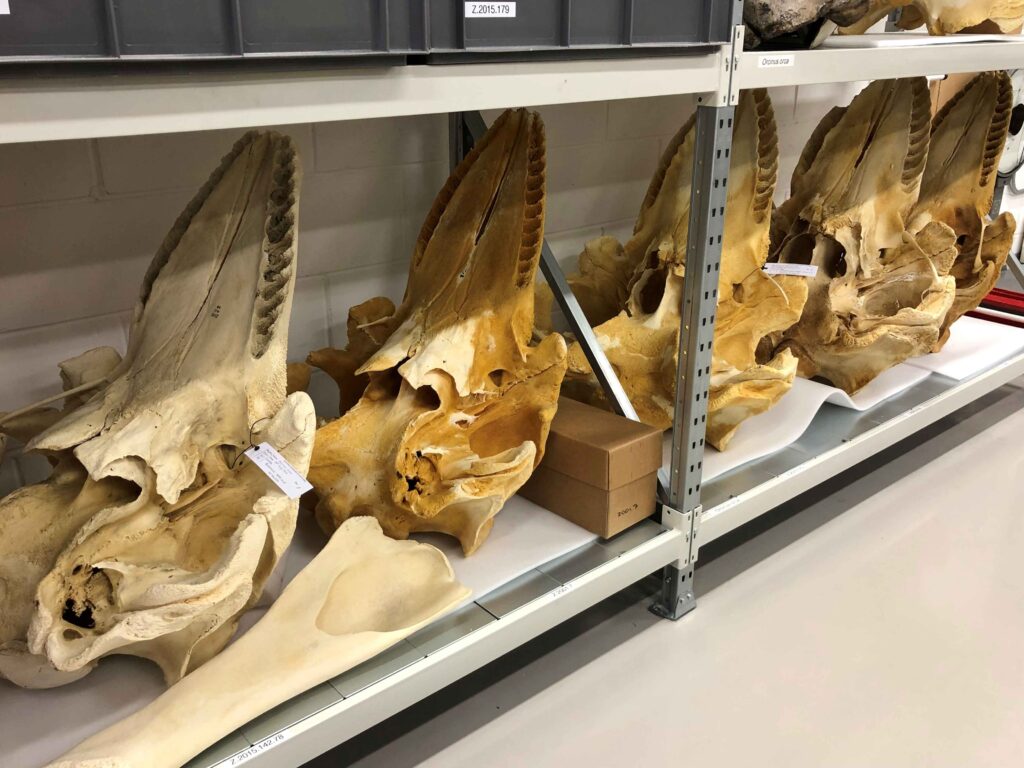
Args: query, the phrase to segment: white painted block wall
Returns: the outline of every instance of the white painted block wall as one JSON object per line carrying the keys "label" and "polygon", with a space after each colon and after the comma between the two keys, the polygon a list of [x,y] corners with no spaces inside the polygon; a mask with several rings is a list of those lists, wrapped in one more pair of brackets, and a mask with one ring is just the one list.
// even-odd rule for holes
{"label": "white painted block wall", "polygon": [[[0,146],[0,229],[5,235],[0,257],[0,412],[58,392],[57,363],[90,347],[107,344],[125,350],[127,316],[151,256],[179,212],[242,131],[220,131]],[[295,138],[304,168],[300,215],[299,274],[289,337],[290,359],[302,360],[310,349],[344,345],[347,308],[374,295],[401,297],[414,238],[435,195],[447,176],[447,119],[442,114],[404,118],[289,126],[282,129]],[[687,96],[540,107],[548,137],[547,238],[561,260],[570,267],[586,239],[605,233],[626,238],[663,146],[693,110]],[[851,98],[857,87],[832,85],[773,90],[782,157],[778,199],[785,198],[791,169],[808,134],[826,110]],[[0,492],[35,472],[13,457],[0,475]]]}

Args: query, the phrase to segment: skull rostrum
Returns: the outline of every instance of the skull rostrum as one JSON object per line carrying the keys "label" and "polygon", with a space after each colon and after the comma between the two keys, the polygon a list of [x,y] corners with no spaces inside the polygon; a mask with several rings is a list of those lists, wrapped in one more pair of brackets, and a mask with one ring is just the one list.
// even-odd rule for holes
{"label": "skull rostrum", "polygon": [[801,321],[774,339],[776,350],[791,349],[799,359],[801,376],[820,376],[852,394],[890,366],[940,347],[952,321],[981,301],[1005,260],[1014,220],[1005,215],[985,229],[983,212],[991,202],[992,176],[1006,134],[1009,104],[1004,110],[1000,75],[981,75],[931,123],[929,92],[924,78],[878,81],[865,88],[846,108],[834,108],[814,130],[793,173],[791,196],[778,210],[774,222],[778,261],[818,266]]}
{"label": "skull rostrum", "polygon": [[[763,338],[797,322],[808,293],[802,277],[766,275],[761,268],[768,259],[772,201],[777,174],[777,135],[771,101],[763,89],[743,93],[735,117],[717,294],[717,315],[710,373],[707,442],[723,450],[742,421],[771,407],[792,386],[798,362],[787,350],[765,356]],[[656,427],[668,428],[673,420],[681,304],[688,231],[694,146],[694,120],[689,120],[669,144],[651,182],[631,238],[624,246],[608,236],[589,243],[580,257],[580,272],[569,281],[641,420]],[[565,393],[582,400],[601,400],[580,346],[571,345]]]}
{"label": "skull rostrum", "polygon": [[348,393],[362,375],[369,381],[357,402],[338,419],[318,429],[309,477],[318,494],[317,517],[328,531],[355,516],[376,516],[386,534],[400,539],[415,531],[440,531],[457,537],[467,555],[482,544],[504,502],[526,481],[541,458],[566,364],[565,341],[554,334],[531,346],[534,317],[534,279],[542,245],[545,190],[545,140],[540,116],[523,110],[505,112],[451,175],[436,199],[415,245],[405,296],[397,310],[381,299],[362,304],[350,313],[350,348],[343,354],[321,352],[310,357],[335,375]]}
{"label": "skull rostrum", "polygon": [[[44,413],[45,429],[24,429],[28,449],[49,455],[56,466],[47,482],[19,490],[0,502],[0,673],[26,687],[48,686],[81,676],[102,656],[118,652],[156,661],[170,684],[218,652],[228,641],[242,612],[253,604],[293,533],[298,506],[240,453],[252,442],[271,444],[302,473],[308,464],[316,421],[306,394],[284,395],[287,329],[295,275],[299,171],[291,140],[277,134],[252,132],[238,142],[175,223],[147,273],[130,328],[127,354],[122,361],[101,352],[88,354],[64,369],[66,388],[92,375],[91,394],[67,402],[64,411]],[[23,419],[3,428],[15,431]]]}

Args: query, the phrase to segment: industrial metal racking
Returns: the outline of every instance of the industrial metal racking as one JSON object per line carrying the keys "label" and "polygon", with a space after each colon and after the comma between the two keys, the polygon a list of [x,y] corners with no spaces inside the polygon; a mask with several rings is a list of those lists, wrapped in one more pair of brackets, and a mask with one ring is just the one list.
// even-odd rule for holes
{"label": "industrial metal racking", "polygon": [[[698,104],[695,162],[672,459],[663,480],[664,504],[660,524],[650,521],[606,542],[594,543],[536,568],[441,620],[364,665],[285,704],[222,741],[190,763],[189,768],[241,765],[296,766],[357,734],[649,574],[664,568],[664,590],[653,609],[675,619],[694,607],[693,574],[698,548],[1024,373],[1024,355],[1017,355],[964,382],[932,377],[866,413],[822,411],[796,445],[701,485],[701,465],[733,111],[740,89],[1005,68],[1024,64],[1024,37],[995,42],[786,52],[784,65],[762,62],[763,54],[742,52],[742,28],[737,25],[731,43],[680,56],[586,61],[565,60],[366,68],[270,63],[251,68],[221,67],[121,71],[13,70],[0,76],[0,143],[156,133],[475,110],[690,93]],[[548,251],[541,265],[556,294],[568,301],[562,274]],[[741,3],[732,2],[733,19],[740,19]],[[597,370],[603,355],[590,345]],[[455,153],[463,137],[453,136]]]}

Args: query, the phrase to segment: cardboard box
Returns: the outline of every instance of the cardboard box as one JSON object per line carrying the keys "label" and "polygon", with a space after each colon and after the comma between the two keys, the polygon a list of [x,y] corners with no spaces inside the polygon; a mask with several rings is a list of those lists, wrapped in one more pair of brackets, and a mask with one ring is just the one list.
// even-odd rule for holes
{"label": "cardboard box", "polygon": [[566,398],[560,398],[558,411],[552,423],[544,458],[529,480],[519,491],[522,496],[605,538],[610,537],[650,516],[655,511],[657,474],[662,462],[663,431]]}

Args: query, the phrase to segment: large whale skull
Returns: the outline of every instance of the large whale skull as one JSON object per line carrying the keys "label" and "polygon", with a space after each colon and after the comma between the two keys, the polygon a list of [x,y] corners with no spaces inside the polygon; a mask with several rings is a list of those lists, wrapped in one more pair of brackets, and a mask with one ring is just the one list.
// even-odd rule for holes
{"label": "large whale skull", "polygon": [[437,197],[417,240],[403,303],[392,312],[387,302],[369,302],[354,311],[366,320],[344,355],[322,353],[312,356],[345,383],[365,374],[369,382],[357,403],[341,417],[318,430],[309,478],[319,497],[317,517],[329,531],[353,516],[375,515],[387,535],[402,538],[415,531],[441,531],[457,537],[467,555],[482,544],[504,502],[526,481],[541,458],[565,368],[565,342],[554,334],[535,347],[530,344],[534,318],[534,280],[542,243],[544,215],[545,142],[542,124],[538,115],[518,109],[504,113],[454,172]]}
{"label": "large whale skull", "polygon": [[[0,502],[0,547],[30,557],[33,567],[11,577],[21,582],[0,592],[4,613],[20,617],[3,630],[0,673],[25,686],[51,685],[81,674],[103,655],[114,652],[146,657],[158,663],[172,683],[225,646],[243,610],[253,603],[292,535],[298,506],[239,454],[252,442],[273,444],[301,473],[310,459],[315,418],[305,393],[285,399],[285,362],[288,320],[295,274],[299,171],[291,140],[277,134],[252,132],[238,142],[175,223],[148,271],[134,315],[125,359],[90,367],[100,378],[85,383],[93,393],[68,406],[26,446],[53,456],[57,467],[48,482],[17,491]],[[35,599],[26,613],[24,600]]]}
{"label": "large whale skull", "polygon": [[930,222],[940,222],[951,228],[956,237],[957,254],[951,272],[956,281],[955,299],[943,323],[936,351],[948,340],[950,325],[965,313],[978,306],[983,298],[994,288],[1012,245],[1015,223],[1012,213],[1004,212],[991,222],[987,217],[992,205],[998,165],[1008,133],[1013,100],[1012,84],[1007,73],[1001,71],[977,74],[937,113],[932,122],[929,153],[921,184],[920,196],[912,214],[912,228],[918,229]]}
{"label": "large whale skull", "polygon": [[[791,326],[798,319],[808,292],[802,277],[770,277],[761,270],[768,257],[772,199],[778,168],[777,132],[771,103],[764,89],[744,92],[736,111],[717,294],[717,314],[710,372],[707,441],[717,448],[725,448],[741,421],[770,408],[791,387],[798,363],[788,351],[766,356],[759,351],[763,337]],[[588,243],[579,260],[580,272],[569,281],[641,420],[656,427],[668,428],[673,420],[681,304],[687,244],[694,145],[694,122],[692,118],[671,141],[654,175],[629,242],[623,246],[608,236]],[[598,398],[589,366],[579,345],[570,347],[566,393],[589,401]]]}
{"label": "large whale skull", "polygon": [[949,274],[954,254],[955,235],[947,226],[936,224],[909,231],[906,226],[918,197],[928,154],[931,103],[925,78],[877,81],[858,94],[847,108],[836,107],[822,119],[804,148],[793,175],[791,196],[778,210],[775,221],[780,262],[812,264],[819,268],[810,285],[810,296],[800,322],[785,333],[780,349],[791,349],[800,360],[800,375],[822,377],[853,394],[884,370],[912,356],[926,353],[939,338],[940,328],[954,299],[955,281]]}

